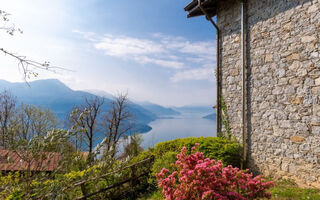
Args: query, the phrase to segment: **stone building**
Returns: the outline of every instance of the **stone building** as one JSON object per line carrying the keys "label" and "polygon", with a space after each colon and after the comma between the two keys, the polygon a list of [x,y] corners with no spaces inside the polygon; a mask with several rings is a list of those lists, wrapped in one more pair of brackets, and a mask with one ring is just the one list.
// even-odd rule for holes
{"label": "stone building", "polygon": [[225,101],[228,108],[228,113],[232,131],[240,141],[244,140],[247,145],[247,164],[252,170],[276,177],[294,179],[298,184],[320,187],[320,55],[320,0],[249,0],[245,1],[235,0],[194,0],[185,8],[189,17],[204,15],[205,14],[210,21],[215,15],[217,20],[216,24],[219,31],[218,61],[219,75],[219,85],[218,90]]}

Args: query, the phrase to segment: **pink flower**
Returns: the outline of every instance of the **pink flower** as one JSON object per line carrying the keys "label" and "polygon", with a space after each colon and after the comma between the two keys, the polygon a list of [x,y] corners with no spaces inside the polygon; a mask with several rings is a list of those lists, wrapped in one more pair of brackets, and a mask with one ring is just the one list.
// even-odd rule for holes
{"label": "pink flower", "polygon": [[221,161],[212,160],[208,158],[204,158],[203,153],[199,152],[195,152],[199,144],[192,148],[193,152],[187,156],[187,148],[183,147],[180,154],[177,155],[177,160],[174,165],[177,170],[170,174],[168,169],[162,169],[160,173],[155,175],[158,180],[158,184],[167,200],[185,200],[194,199],[192,200],[217,199],[226,200],[230,199],[241,200],[259,198],[270,198],[271,194],[265,192],[274,185],[272,182],[266,182],[261,176],[253,177],[252,173],[248,173],[248,170],[241,170],[230,166],[224,167]]}

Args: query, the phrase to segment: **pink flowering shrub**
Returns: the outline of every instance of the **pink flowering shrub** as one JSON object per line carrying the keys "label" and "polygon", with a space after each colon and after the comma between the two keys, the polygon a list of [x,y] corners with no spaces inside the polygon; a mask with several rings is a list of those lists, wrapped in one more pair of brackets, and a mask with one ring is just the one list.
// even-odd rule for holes
{"label": "pink flowering shrub", "polygon": [[217,161],[208,158],[204,158],[203,153],[196,151],[199,144],[196,144],[196,147],[193,147],[190,155],[187,155],[187,148],[183,147],[180,154],[177,155],[177,160],[174,165],[174,169],[177,170],[170,173],[168,169],[163,168],[160,173],[156,174],[158,184],[166,198],[166,200],[207,200],[211,199],[226,200],[242,200],[260,198],[270,198],[271,194],[267,193],[267,190],[275,185],[271,182],[267,182],[260,176],[253,177],[252,173],[248,173],[248,170],[243,171],[233,167],[230,165],[224,168],[221,161]]}

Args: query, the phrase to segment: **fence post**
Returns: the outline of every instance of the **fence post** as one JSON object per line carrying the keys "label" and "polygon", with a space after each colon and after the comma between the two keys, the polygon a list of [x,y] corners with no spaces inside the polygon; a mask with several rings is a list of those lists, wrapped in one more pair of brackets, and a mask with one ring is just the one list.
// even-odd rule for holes
{"label": "fence post", "polygon": [[134,164],[130,169],[131,169],[131,189],[132,191],[131,196],[134,200],[136,197],[135,191],[136,179],[136,169]]}
{"label": "fence post", "polygon": [[[85,186],[85,183],[83,183],[80,185],[83,196],[86,196],[87,194]],[[88,199],[86,198],[84,198],[84,200]]]}

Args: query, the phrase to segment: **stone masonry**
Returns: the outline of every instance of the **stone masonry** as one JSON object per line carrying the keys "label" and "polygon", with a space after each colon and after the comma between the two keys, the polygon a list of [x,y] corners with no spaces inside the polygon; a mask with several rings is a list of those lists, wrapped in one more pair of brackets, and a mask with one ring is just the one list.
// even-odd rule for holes
{"label": "stone masonry", "polygon": [[[248,0],[247,54],[248,96],[248,106],[249,167],[254,171],[278,178],[289,178],[294,180],[299,184],[314,187],[320,187],[320,54],[320,0]],[[228,113],[232,129],[237,138],[241,141],[241,108],[242,93],[241,55],[240,0],[230,0],[219,3],[217,15],[218,25],[221,30],[221,37],[222,93],[228,107]]]}

